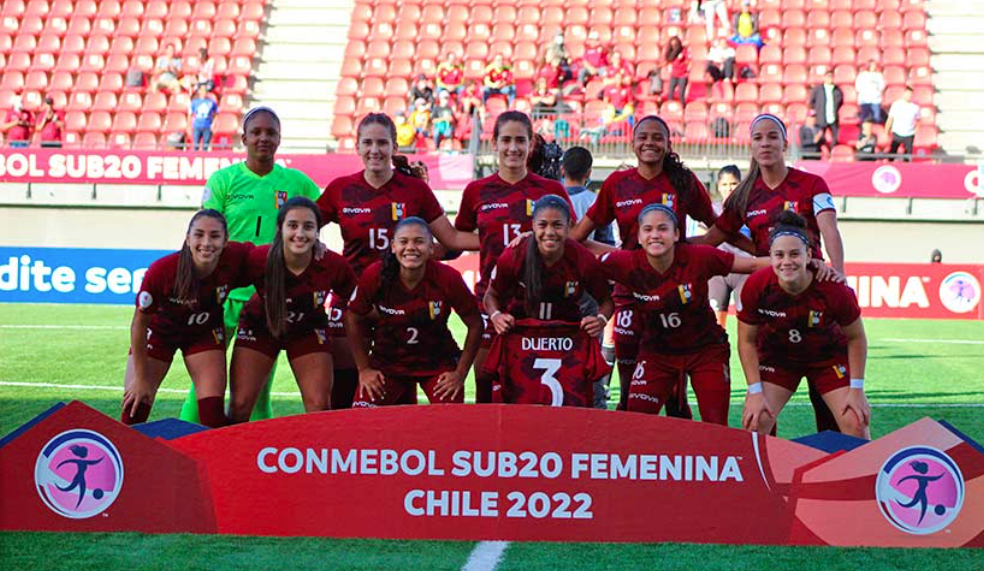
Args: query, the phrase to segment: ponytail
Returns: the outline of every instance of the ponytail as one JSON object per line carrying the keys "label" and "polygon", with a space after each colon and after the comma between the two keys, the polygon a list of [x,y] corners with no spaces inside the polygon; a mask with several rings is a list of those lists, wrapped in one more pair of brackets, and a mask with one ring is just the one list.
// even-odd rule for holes
{"label": "ponytail", "polygon": [[286,201],[279,211],[276,220],[276,233],[267,257],[264,279],[265,293],[264,304],[268,330],[274,338],[281,338],[287,329],[286,316],[286,264],[284,254],[284,243],[282,229],[287,214],[292,210],[299,208],[307,208],[314,213],[317,226],[321,227],[321,215],[318,206],[312,201],[305,197],[295,197]]}
{"label": "ponytail", "polygon": [[746,216],[749,197],[752,189],[756,181],[760,175],[760,168],[756,160],[753,157],[750,161],[750,166],[745,176],[736,188],[724,203],[724,210],[736,213],[741,220],[746,220]]}
{"label": "ponytail", "polygon": [[177,269],[173,289],[173,294],[176,299],[189,302],[193,297],[199,281],[196,274],[193,258],[187,239],[196,221],[200,218],[205,217],[212,218],[220,222],[226,239],[228,239],[228,230],[226,218],[219,212],[213,209],[202,209],[195,213],[191,219],[186,234],[186,238],[179,253]]}
{"label": "ponytail", "polygon": [[532,317],[538,315],[543,280],[544,266],[535,238],[531,237],[526,239],[526,251],[523,266],[523,277],[525,288],[524,306],[527,316]]}
{"label": "ponytail", "polygon": [[427,181],[429,177],[428,169],[424,163],[420,161],[416,161],[411,164],[407,156],[394,154],[392,158],[394,169],[404,175]]}

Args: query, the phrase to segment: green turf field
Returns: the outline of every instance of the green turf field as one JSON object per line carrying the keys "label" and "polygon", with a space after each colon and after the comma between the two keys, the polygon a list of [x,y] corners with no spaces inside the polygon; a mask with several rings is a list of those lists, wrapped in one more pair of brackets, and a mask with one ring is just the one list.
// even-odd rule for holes
{"label": "green turf field", "polygon": [[[462,569],[476,544],[468,542],[423,542],[163,536],[131,534],[72,535],[31,533],[0,533],[0,569],[241,569],[245,568],[310,569]],[[131,307],[6,304],[0,303],[0,435],[6,434],[57,402],[78,399],[114,417],[118,417]],[[866,386],[873,408],[872,435],[878,437],[925,416],[948,420],[977,441],[984,442],[984,322],[892,320],[865,320],[870,342]],[[508,546],[497,569],[747,569],[767,562],[775,570],[805,568],[854,569],[863,564],[867,569],[984,569],[984,552],[967,550],[943,551],[816,548],[733,547],[666,544],[662,545],[515,543]],[[190,382],[178,360],[157,398],[151,420],[177,415]],[[806,395],[796,396],[780,418],[780,436],[790,438],[813,432],[813,419]],[[280,366],[273,390],[277,415],[297,414],[303,409],[288,366]],[[745,383],[735,354],[732,361],[733,384],[731,425],[738,424]],[[190,567],[185,554],[198,553]],[[599,539],[606,538],[605,530],[599,530]],[[468,399],[474,393],[469,380]]]}

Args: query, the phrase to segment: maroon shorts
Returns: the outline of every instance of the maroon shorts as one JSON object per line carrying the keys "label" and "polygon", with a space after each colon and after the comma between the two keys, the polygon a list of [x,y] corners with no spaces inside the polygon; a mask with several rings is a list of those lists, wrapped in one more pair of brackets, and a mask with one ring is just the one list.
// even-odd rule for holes
{"label": "maroon shorts", "polygon": [[417,403],[417,384],[422,387],[431,404],[459,404],[464,402],[464,390],[462,389],[454,400],[441,400],[435,394],[439,375],[423,376],[385,375],[383,383],[386,395],[380,400],[372,401],[360,385],[357,391],[351,408],[371,408],[383,406],[400,405],[406,404],[411,405]]}
{"label": "maroon shorts", "polygon": [[494,338],[497,334],[484,305],[483,299],[478,299],[478,305],[483,324],[482,342],[480,348],[485,349],[490,349]]}
{"label": "maroon shorts", "polygon": [[213,350],[225,351],[225,335],[223,327],[219,326],[215,328],[201,332],[192,336],[164,335],[155,332],[152,328],[148,328],[147,345],[147,355],[154,359],[169,363],[173,361],[174,354],[180,349],[185,357],[201,352]]}
{"label": "maroon shorts", "polygon": [[286,335],[284,339],[277,339],[273,337],[265,326],[259,326],[241,320],[237,332],[236,347],[243,347],[255,350],[267,356],[272,359],[276,359],[281,350],[286,350],[289,360],[298,357],[317,352],[330,353],[331,346],[326,328],[314,328],[299,332]]}
{"label": "maroon shorts", "polygon": [[641,318],[634,305],[624,305],[616,310],[613,316],[615,322],[614,331],[615,354],[617,363],[621,365],[630,365],[635,363],[639,350],[639,346],[642,329]]}
{"label": "maroon shorts", "polygon": [[795,392],[802,378],[806,378],[808,382],[821,395],[840,388],[849,387],[850,379],[847,357],[846,353],[837,357],[832,365],[816,366],[793,364],[777,359],[767,357],[760,360],[759,370],[761,381],[780,386]]}
{"label": "maroon shorts", "polygon": [[727,342],[706,347],[695,353],[678,355],[658,354],[645,351],[640,352],[635,370],[631,380],[628,401],[628,411],[658,414],[667,401],[675,395],[682,400],[686,398],[686,377],[689,377],[697,398],[702,421],[726,425],[730,398],[730,372],[729,368],[730,350]]}

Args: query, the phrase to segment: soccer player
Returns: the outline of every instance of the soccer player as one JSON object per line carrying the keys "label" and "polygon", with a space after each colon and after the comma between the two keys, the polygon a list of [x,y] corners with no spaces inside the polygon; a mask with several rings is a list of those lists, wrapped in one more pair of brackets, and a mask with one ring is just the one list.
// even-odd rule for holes
{"label": "soccer player", "polygon": [[[482,300],[491,278],[492,271],[499,257],[512,240],[531,229],[533,203],[542,196],[554,194],[569,200],[563,187],[558,182],[536,175],[528,170],[527,163],[533,139],[532,122],[526,114],[516,111],[506,111],[497,117],[493,131],[493,148],[498,158],[498,171],[491,175],[466,185],[454,226],[464,232],[478,231],[480,246],[480,278],[475,287],[477,299]],[[488,312],[483,309],[483,319],[486,324],[483,345],[475,360],[476,400],[480,403],[491,402],[491,381],[482,371],[482,363],[490,345],[494,331],[488,322]]]}
{"label": "soccer player", "polygon": [[[740,291],[749,274],[732,273],[725,276],[713,276],[708,283],[708,293],[710,304],[716,315],[717,322],[721,327],[725,327],[731,298],[734,294],[736,308],[740,308]],[[717,190],[722,199],[721,203],[715,202],[713,206],[716,214],[720,215],[723,210],[723,203],[737,187],[741,180],[741,173],[738,167],[734,165],[727,165],[718,171]],[[749,256],[749,253],[728,243],[722,243],[718,247],[737,256]],[[740,231],[747,238],[750,234],[748,228],[743,226]]]}
{"label": "soccer player", "polygon": [[[382,261],[371,264],[361,276],[354,298],[348,305],[345,320],[350,346],[359,371],[359,387],[353,407],[371,407],[398,404],[414,404],[417,384],[423,388],[431,403],[460,403],[464,401],[464,381],[481,343],[482,322],[475,299],[456,270],[432,259],[433,237],[428,222],[416,216],[401,219],[394,228],[389,252]],[[463,351],[459,350],[448,327],[451,309],[457,313],[468,329]],[[374,328],[370,338],[366,333],[366,323],[370,319]]]}
{"label": "soccer player", "polygon": [[869,438],[870,410],[863,388],[867,343],[858,303],[854,294],[845,284],[819,280],[810,266],[813,249],[806,219],[791,210],[780,213],[776,226],[770,233],[770,254],[772,267],[757,272],[750,277],[743,288],[738,328],[738,350],[748,387],[742,423],[744,428],[768,435],[776,419],[804,376],[814,386],[832,412],[841,432],[863,438]]}
{"label": "soccer player", "polygon": [[147,271],[141,285],[131,326],[131,350],[127,361],[121,421],[126,424],[142,423],[148,419],[155,396],[171,365],[175,352],[180,348],[195,391],[197,416],[205,426],[220,427],[227,423],[223,406],[226,383],[225,333],[223,326],[223,304],[232,289],[246,285],[246,260],[253,246],[230,241],[225,218],[216,210],[204,209],[192,216],[181,250],[154,262]]}
{"label": "soccer player", "polygon": [[[318,201],[324,223],[334,222],[339,225],[344,244],[343,254],[356,274],[361,276],[368,266],[380,260],[385,253],[390,251],[393,232],[397,223],[404,218],[415,216],[426,221],[431,232],[447,251],[478,250],[478,238],[473,234],[456,230],[451,224],[418,167],[412,169],[405,157],[396,155],[396,124],[384,113],[370,113],[361,120],[357,128],[357,151],[365,167],[363,171],[335,179],[325,189]],[[336,368],[333,395],[333,408],[351,408],[359,377],[344,329],[344,307],[348,299],[333,297],[331,307],[330,333],[332,337],[332,352]]]}
{"label": "soccer player", "polygon": [[[617,224],[622,241],[621,249],[630,250],[637,248],[638,216],[647,204],[658,203],[669,206],[682,223],[689,217],[711,226],[715,218],[708,193],[692,172],[684,166],[677,154],[672,151],[669,128],[663,120],[652,114],[639,120],[633,130],[633,149],[638,162],[636,168],[612,173],[603,184],[596,201],[584,218],[579,221],[571,234],[574,239],[582,241],[596,228],[613,222]],[[616,303],[615,330],[615,352],[621,388],[620,409],[625,410],[630,380],[634,370],[640,332],[640,324],[634,314],[632,296],[617,286],[614,297]],[[673,415],[690,416],[689,408],[677,412],[675,402],[667,411]]]}
{"label": "soccer player", "polygon": [[236,423],[247,421],[280,351],[286,351],[307,412],[329,409],[333,374],[329,338],[327,333],[328,319],[324,306],[330,293],[347,300],[355,288],[355,276],[342,255],[327,250],[319,259],[314,256],[320,226],[320,211],[314,202],[304,197],[296,197],[287,201],[279,211],[276,221],[276,233],[272,244],[255,248],[248,258],[249,277],[257,290],[242,311],[230,368],[230,389],[229,422]]}
{"label": "soccer player", "polygon": [[732,253],[710,247],[680,243],[681,233],[674,209],[656,202],[647,206],[639,213],[637,238],[641,248],[630,251],[624,250],[603,254],[601,262],[609,277],[628,291],[634,299],[634,310],[642,325],[638,357],[627,399],[627,410],[657,414],[671,398],[684,399],[683,379],[686,374],[695,390],[702,421],[727,425],[730,390],[729,358],[730,350],[726,332],[717,322],[708,300],[708,281],[712,276],[751,272],[768,266],[768,258],[735,257]]}
{"label": "soccer player", "polygon": [[[203,208],[213,209],[224,214],[228,222],[230,240],[261,245],[271,243],[276,232],[275,223],[279,209],[288,199],[299,196],[317,199],[321,191],[314,182],[299,170],[282,167],[274,162],[281,138],[280,121],[276,113],[268,107],[255,107],[244,116],[242,142],[246,149],[246,160],[217,171],[208,179],[202,198]],[[235,289],[229,292],[224,313],[226,338],[230,340],[234,337],[242,308],[255,291],[253,287]],[[263,386],[253,413],[253,420],[273,417],[269,396],[275,369],[275,364],[267,384]],[[182,408],[180,419],[191,422],[199,422],[193,388]]]}
{"label": "soccer player", "polygon": [[[724,203],[724,211],[707,233],[695,241],[716,246],[729,236],[737,236],[744,225],[749,229],[754,248],[748,250],[759,257],[769,255],[770,230],[775,226],[781,213],[787,210],[795,211],[806,219],[808,235],[811,239],[813,259],[822,263],[821,242],[829,257],[831,266],[840,277],[844,275],[844,250],[837,224],[836,212],[831,194],[823,178],[785,165],[784,152],[788,144],[786,128],[781,119],[769,114],[761,114],[751,123],[751,164],[746,176]],[[815,407],[817,430],[837,430],[838,424],[820,397],[811,387],[810,397]],[[820,268],[822,280],[829,274],[826,268]]]}

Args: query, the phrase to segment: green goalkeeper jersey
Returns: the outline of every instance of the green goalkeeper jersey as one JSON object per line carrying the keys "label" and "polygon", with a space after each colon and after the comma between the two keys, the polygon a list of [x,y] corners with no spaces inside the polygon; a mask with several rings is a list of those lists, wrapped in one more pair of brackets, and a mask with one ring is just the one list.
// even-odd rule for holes
{"label": "green goalkeeper jersey", "polygon": [[[302,195],[315,201],[321,196],[321,190],[307,175],[298,170],[275,165],[270,173],[260,176],[248,169],[244,161],[215,172],[208,180],[203,193],[202,207],[214,209],[224,214],[227,220],[230,240],[263,245],[272,242],[276,232],[276,219],[279,208],[289,199]],[[246,300],[253,294],[253,288],[243,288],[230,293],[230,298]]]}

